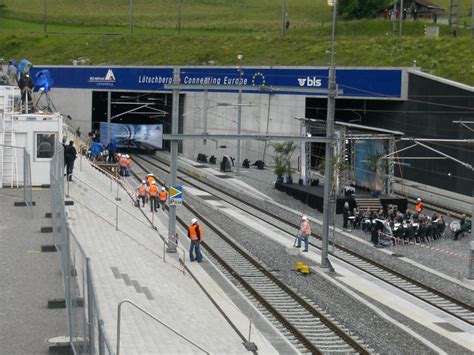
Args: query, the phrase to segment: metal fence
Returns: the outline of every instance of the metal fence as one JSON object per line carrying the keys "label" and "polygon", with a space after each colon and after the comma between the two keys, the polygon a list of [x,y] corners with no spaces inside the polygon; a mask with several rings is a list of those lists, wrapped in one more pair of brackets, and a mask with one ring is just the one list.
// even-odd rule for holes
{"label": "metal fence", "polygon": [[68,228],[64,197],[64,153],[62,147],[58,147],[51,161],[50,173],[51,185],[51,199],[54,240],[55,245],[60,254],[61,266],[63,277],[68,318],[70,344],[75,354],[114,354],[112,347],[104,330],[104,324],[101,318],[94,286],[90,261],[74,235]]}
{"label": "metal fence", "polygon": [[[0,154],[4,154],[4,149],[10,149],[12,153],[12,157],[15,156],[15,161],[18,162],[18,161],[22,162],[22,174],[18,174],[18,169],[15,162],[15,167],[11,171],[12,176],[10,186],[15,187],[22,186],[23,192],[23,201],[28,208],[32,219],[33,215],[32,203],[33,205],[32,191],[31,168],[31,158],[29,154],[24,147],[14,146],[10,145],[0,144]],[[5,172],[3,171],[3,167],[0,167],[1,173],[3,176],[2,182],[5,186],[5,181],[3,180],[5,177]],[[22,180],[20,179],[20,175],[22,175]]]}

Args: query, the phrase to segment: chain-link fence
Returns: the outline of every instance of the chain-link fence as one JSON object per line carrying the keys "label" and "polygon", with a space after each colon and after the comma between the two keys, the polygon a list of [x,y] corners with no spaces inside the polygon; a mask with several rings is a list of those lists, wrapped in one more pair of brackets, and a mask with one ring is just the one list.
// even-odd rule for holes
{"label": "chain-link fence", "polygon": [[93,282],[90,260],[82,248],[74,235],[69,229],[67,223],[64,196],[64,150],[59,146],[51,161],[50,173],[51,185],[51,198],[53,229],[55,246],[60,253],[61,261],[61,267],[63,275],[69,328],[70,344],[75,354],[114,354],[111,345],[104,331],[104,324],[100,316],[98,304]]}

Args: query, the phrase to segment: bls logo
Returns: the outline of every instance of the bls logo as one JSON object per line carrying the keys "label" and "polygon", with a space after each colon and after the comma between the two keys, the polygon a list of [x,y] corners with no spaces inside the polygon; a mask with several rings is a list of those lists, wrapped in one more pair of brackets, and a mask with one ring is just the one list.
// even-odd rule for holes
{"label": "bls logo", "polygon": [[316,76],[310,77],[309,76],[305,78],[298,78],[298,82],[300,86],[315,87],[320,87],[322,84],[322,79],[317,79]]}

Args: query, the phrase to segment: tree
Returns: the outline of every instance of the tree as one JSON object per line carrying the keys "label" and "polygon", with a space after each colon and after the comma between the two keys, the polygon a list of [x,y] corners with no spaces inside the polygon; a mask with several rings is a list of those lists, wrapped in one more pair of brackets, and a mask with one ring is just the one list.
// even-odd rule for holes
{"label": "tree", "polygon": [[338,14],[343,16],[343,18],[348,19],[354,19],[371,18],[375,17],[377,12],[387,7],[391,2],[387,0],[340,0],[338,4]]}
{"label": "tree", "polygon": [[292,140],[287,142],[279,143],[273,143],[272,146],[274,149],[275,155],[274,153],[275,173],[278,176],[282,176],[283,173],[287,172],[287,177],[291,177],[291,158],[293,154],[297,147],[297,146]]}

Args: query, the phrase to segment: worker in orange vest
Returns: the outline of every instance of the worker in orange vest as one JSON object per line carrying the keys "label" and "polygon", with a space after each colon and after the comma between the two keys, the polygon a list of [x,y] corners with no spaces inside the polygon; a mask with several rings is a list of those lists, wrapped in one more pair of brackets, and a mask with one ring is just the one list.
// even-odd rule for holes
{"label": "worker in orange vest", "polygon": [[423,211],[424,207],[423,203],[421,199],[422,198],[417,198],[417,201],[415,207],[416,212],[419,214]]}
{"label": "worker in orange vest", "polygon": [[158,195],[158,188],[155,181],[153,181],[149,187],[149,192],[150,204],[151,212],[155,211],[156,213],[158,210],[158,199],[157,201]]}
{"label": "worker in orange vest", "polygon": [[154,174],[149,173],[148,175],[147,173],[147,183],[149,187],[152,183],[153,181],[154,183],[155,179],[153,175]]}
{"label": "worker in orange vest", "polygon": [[121,176],[125,176],[126,174],[127,164],[128,164],[127,160],[126,155],[121,155],[119,159],[120,170],[119,173]]}
{"label": "worker in orange vest", "polygon": [[310,225],[308,221],[308,217],[304,215],[301,217],[300,228],[298,232],[298,242],[296,246],[298,248],[302,247],[301,246],[301,241],[303,241],[305,246],[303,252],[308,252],[308,241],[309,237],[311,234],[311,230]]}
{"label": "worker in orange vest", "polygon": [[126,176],[130,176],[131,170],[132,160],[128,154],[126,156],[127,161],[126,170]]}
{"label": "worker in orange vest", "polygon": [[167,193],[165,187],[162,187],[160,192],[159,193],[159,201],[161,205],[163,211],[165,210],[165,206],[167,199]]}
{"label": "worker in orange vest", "polygon": [[[202,255],[200,251],[200,245],[202,238],[203,234],[203,230],[201,226],[198,225],[198,222],[196,218],[191,219],[191,224],[188,228],[188,239],[189,237],[191,241],[190,250],[190,258],[191,262],[197,260],[199,263],[202,262]],[[194,257],[194,251],[196,255],[196,257]]]}
{"label": "worker in orange vest", "polygon": [[138,193],[138,207],[139,205],[140,199],[142,202],[142,208],[143,206],[144,208],[147,197],[148,190],[145,179],[143,180],[141,184],[137,189]]}

